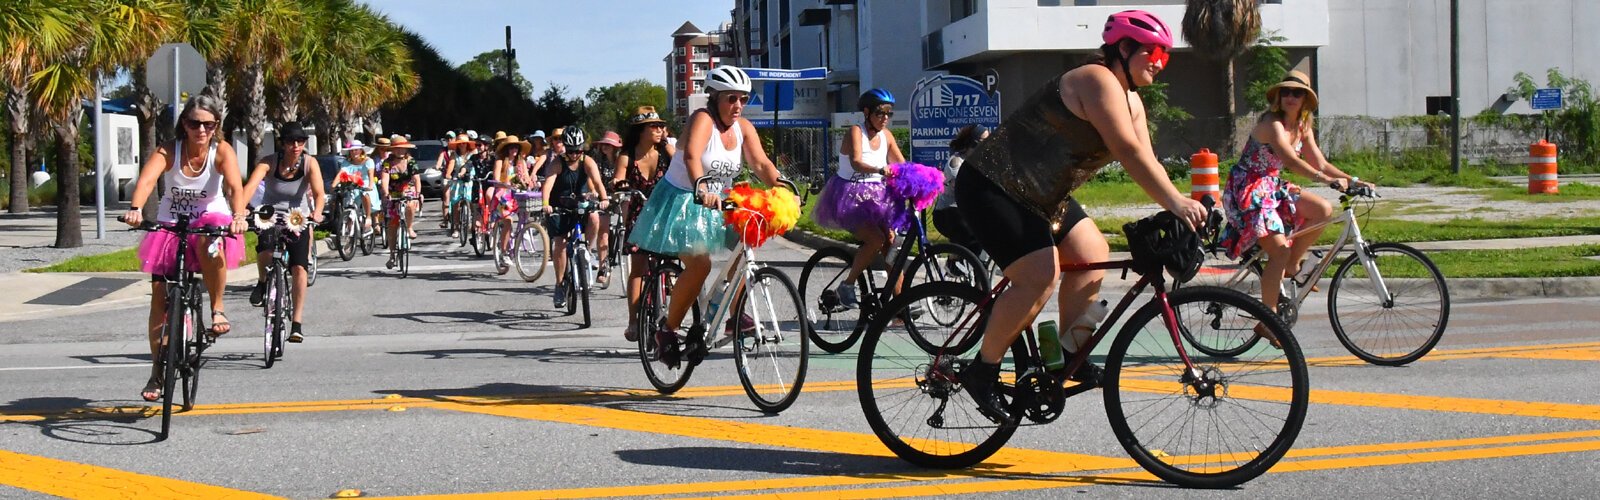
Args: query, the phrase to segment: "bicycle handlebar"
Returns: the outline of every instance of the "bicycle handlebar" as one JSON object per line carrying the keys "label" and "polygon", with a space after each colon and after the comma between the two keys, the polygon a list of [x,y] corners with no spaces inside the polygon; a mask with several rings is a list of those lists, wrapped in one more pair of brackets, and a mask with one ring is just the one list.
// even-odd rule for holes
{"label": "bicycle handlebar", "polygon": [[[145,220],[139,225],[130,229],[150,232],[164,230],[179,234],[209,236],[226,236],[231,234],[228,227],[216,226],[212,226],[194,227],[190,226],[179,229],[176,225],[170,227],[162,225],[154,221]],[[116,217],[117,222],[127,223],[125,216],[120,215]],[[186,216],[180,220],[187,220]]]}

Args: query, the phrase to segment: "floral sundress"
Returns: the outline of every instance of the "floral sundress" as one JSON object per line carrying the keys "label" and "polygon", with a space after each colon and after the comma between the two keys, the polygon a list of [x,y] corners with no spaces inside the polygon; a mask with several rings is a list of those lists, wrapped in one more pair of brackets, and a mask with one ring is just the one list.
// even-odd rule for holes
{"label": "floral sundress", "polygon": [[[1260,238],[1275,233],[1289,235],[1296,227],[1304,222],[1296,212],[1296,203],[1299,199],[1300,187],[1281,178],[1282,160],[1266,145],[1251,138],[1247,143],[1237,164],[1231,169],[1222,202],[1226,210],[1228,223],[1221,233],[1221,245],[1230,258],[1236,258],[1256,245]],[[1301,144],[1295,143],[1294,147],[1297,151]]]}

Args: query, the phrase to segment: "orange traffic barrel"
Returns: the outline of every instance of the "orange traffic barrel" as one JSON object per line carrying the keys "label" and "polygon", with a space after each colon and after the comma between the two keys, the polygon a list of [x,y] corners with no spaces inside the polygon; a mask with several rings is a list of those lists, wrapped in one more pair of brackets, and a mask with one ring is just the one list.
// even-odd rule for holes
{"label": "orange traffic barrel", "polygon": [[1191,172],[1191,197],[1196,200],[1200,200],[1206,196],[1211,196],[1215,202],[1220,203],[1221,199],[1218,163],[1218,156],[1203,147],[1199,152],[1191,156],[1190,162]]}
{"label": "orange traffic barrel", "polygon": [[1530,145],[1528,162],[1528,194],[1558,194],[1558,184],[1557,145],[1542,138],[1538,143]]}

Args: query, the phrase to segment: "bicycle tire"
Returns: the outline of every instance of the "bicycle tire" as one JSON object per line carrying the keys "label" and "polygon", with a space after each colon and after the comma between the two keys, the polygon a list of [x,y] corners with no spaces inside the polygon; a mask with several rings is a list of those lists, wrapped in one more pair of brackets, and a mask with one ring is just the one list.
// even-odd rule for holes
{"label": "bicycle tire", "polygon": [[[756,270],[749,279],[733,310],[739,313],[729,315],[729,323],[736,326],[734,349],[736,365],[742,385],[751,401],[764,413],[776,414],[790,407],[800,395],[807,373],[809,342],[808,322],[804,316],[805,310],[798,291],[788,277],[775,268],[765,267]],[[752,330],[743,330],[742,318],[746,314],[756,321]],[[763,380],[766,375],[772,375],[771,380]]]}
{"label": "bicycle tire", "polygon": [[275,288],[277,281],[275,276],[278,271],[275,263],[268,263],[265,283],[267,288],[263,293],[264,300],[263,305],[263,349],[264,369],[271,369],[275,362],[274,350],[275,346],[276,296]]}
{"label": "bicycle tire", "polygon": [[[481,229],[473,228],[474,234],[470,239],[470,244],[476,257],[481,257],[492,249],[491,246],[498,240],[491,240],[492,230],[491,225],[498,222],[493,219],[485,217],[483,221],[483,226]],[[503,218],[499,220],[507,220]]]}
{"label": "bicycle tire", "polygon": [[508,255],[508,250],[514,254],[515,250],[509,246],[516,243],[513,233],[514,229],[509,219],[502,219],[496,223],[494,228],[491,232],[492,260],[497,275],[503,275],[510,272],[512,255]]}
{"label": "bicycle tire", "polygon": [[470,244],[476,245],[473,239],[475,232],[471,226],[471,218],[464,205],[457,202],[452,208],[451,224],[454,226],[453,229],[457,236],[458,246],[466,246]]}
{"label": "bicycle tire", "polygon": [[167,323],[163,329],[164,342],[161,346],[162,400],[162,415],[160,439],[164,440],[170,436],[170,426],[177,385],[177,368],[183,352],[182,339],[184,284],[168,282],[167,298],[168,302]]}
{"label": "bicycle tire", "polygon": [[180,368],[183,392],[182,409],[187,412],[192,409],[196,401],[200,377],[200,371],[204,363],[202,356],[205,346],[204,334],[201,330],[200,308],[198,301],[192,301],[184,307],[187,312],[185,328],[186,332],[185,362]]}
{"label": "bicycle tire", "polygon": [[[1220,331],[1207,335],[1197,335],[1180,324],[1180,334],[1190,346],[1208,356],[1229,358],[1236,357],[1253,349],[1263,340],[1252,331],[1242,332],[1224,332]],[[1250,256],[1244,256],[1238,264],[1231,264],[1227,267],[1248,267],[1238,283],[1228,286],[1227,281],[1233,278],[1233,274],[1226,272],[1224,267],[1210,266],[1211,272],[1206,272],[1206,268],[1193,280],[1187,283],[1173,285],[1173,289],[1201,286],[1216,286],[1238,291],[1250,297],[1261,297],[1260,279],[1262,267],[1261,261]],[[1279,310],[1289,307],[1296,307],[1290,297],[1280,294],[1279,303]]]}
{"label": "bicycle tire", "polygon": [[579,272],[574,283],[576,296],[569,295],[569,308],[572,302],[581,300],[582,319],[581,326],[586,329],[591,326],[592,322],[590,304],[590,292],[592,285],[589,279],[591,255],[586,247],[580,246],[575,253],[575,264]]}
{"label": "bicycle tire", "polygon": [[[976,288],[948,282],[937,282],[918,286],[906,291],[889,303],[886,309],[897,314],[877,317],[864,333],[857,356],[856,378],[858,398],[869,425],[881,442],[900,458],[922,467],[946,469],[963,468],[979,463],[999,451],[1017,430],[1016,425],[998,425],[980,415],[974,401],[955,379],[956,363],[975,358],[977,341],[960,343],[971,347],[966,351],[928,352],[908,337],[923,335],[903,328],[925,319],[904,322],[893,319],[916,302],[935,297],[966,301],[974,307],[983,296]],[[1011,356],[1002,360],[1002,371],[1020,377],[1025,370],[1019,367],[1033,364],[1021,337],[1011,346]],[[997,390],[1014,394],[1014,386],[1008,383]],[[929,322],[922,325],[928,328],[948,328]],[[1021,410],[1013,402],[1011,412],[1017,416]],[[930,415],[929,405],[938,405]],[[901,417],[893,423],[887,419]]]}
{"label": "bicycle tire", "polygon": [[831,354],[842,353],[855,345],[867,326],[865,319],[868,313],[864,306],[869,288],[864,274],[856,279],[858,306],[851,308],[844,308],[839,305],[835,289],[849,271],[854,257],[852,253],[842,247],[825,247],[816,251],[806,262],[802,269],[798,286],[803,302],[807,308],[807,319],[811,321],[810,332],[812,344]]}
{"label": "bicycle tire", "polygon": [[399,253],[399,265],[401,277],[405,279],[409,273],[410,236],[403,228],[398,228],[394,229],[397,233],[397,245]]}
{"label": "bicycle tire", "polygon": [[[1263,323],[1280,339],[1282,350],[1265,347],[1253,351],[1247,359],[1188,357],[1202,374],[1201,382],[1189,383],[1191,376],[1164,320],[1162,302],[1151,301],[1136,311],[1124,325],[1108,351],[1102,389],[1109,423],[1120,444],[1137,463],[1157,477],[1180,486],[1198,488],[1231,488],[1259,476],[1280,460],[1293,445],[1304,422],[1310,387],[1305,360],[1293,335],[1280,318],[1255,299],[1235,290],[1209,286],[1179,288],[1166,296],[1178,323],[1197,329],[1215,325],[1209,307],[1218,303],[1230,309],[1219,314],[1229,328],[1251,329]],[[1148,429],[1157,419],[1170,419],[1163,428]],[[1220,444],[1227,439],[1254,439],[1258,442]],[[1133,393],[1150,394],[1150,399],[1133,398]],[[1214,431],[1216,435],[1196,436],[1203,431]]]}
{"label": "bicycle tire", "polygon": [[[1366,251],[1372,259],[1373,269],[1377,269],[1381,261],[1388,260],[1382,265],[1392,272],[1378,271],[1392,297],[1389,301],[1381,301],[1374,289],[1369,299],[1356,298],[1341,305],[1341,299],[1352,296],[1367,283],[1369,270],[1362,263],[1359,255],[1352,253],[1341,265],[1330,283],[1328,294],[1328,314],[1336,337],[1352,354],[1369,363],[1384,366],[1401,366],[1416,361],[1432,350],[1441,339],[1449,319],[1450,298],[1446,281],[1436,265],[1420,251],[1406,245],[1395,243],[1376,243],[1368,246]],[[1375,319],[1361,321],[1347,321],[1346,315],[1355,314],[1361,306],[1377,308]],[[1407,272],[1426,274],[1421,278],[1383,277],[1398,269],[1402,273]],[[1403,314],[1408,308],[1420,313],[1413,318],[1390,321],[1392,314]],[[1397,307],[1402,297],[1421,297],[1420,305]],[[1412,335],[1396,336],[1392,333],[1414,325],[1424,325]],[[1437,311],[1430,315],[1426,310],[1431,298],[1437,306]],[[1397,259],[1410,259],[1409,264],[1391,265]],[[1375,339],[1361,333],[1370,329]],[[1346,279],[1354,280],[1346,287]]]}
{"label": "bicycle tire", "polygon": [[355,209],[347,209],[341,212],[337,233],[334,238],[334,244],[341,260],[348,262],[354,258],[357,244],[356,242],[359,220]]}
{"label": "bicycle tire", "polygon": [[[372,234],[365,235],[359,238],[357,243],[363,256],[370,256],[372,253],[372,249],[375,245],[374,238],[379,237],[380,231],[375,225],[372,230]],[[366,232],[365,228],[370,222],[371,218],[370,214],[360,215],[359,231]]]}
{"label": "bicycle tire", "polygon": [[319,273],[318,254],[316,246],[316,241],[312,239],[311,248],[308,252],[308,256],[306,269],[307,281],[307,288],[313,286],[317,279]]}
{"label": "bicycle tire", "polygon": [[515,265],[519,276],[526,282],[535,282],[544,274],[548,259],[549,244],[546,231],[542,225],[537,223],[525,225],[521,234],[513,241]]}
{"label": "bicycle tire", "polygon": [[[680,335],[668,349],[676,349],[680,357],[676,367],[663,362],[658,353],[664,348],[656,342],[655,329],[665,318],[672,288],[683,269],[675,263],[665,262],[657,265],[647,277],[640,295],[640,303],[636,310],[636,323],[640,329],[637,342],[639,354],[647,379],[658,392],[665,395],[673,394],[687,383],[696,366],[683,359],[684,340]],[[692,324],[700,322],[700,310],[697,302],[691,308],[689,313]]]}

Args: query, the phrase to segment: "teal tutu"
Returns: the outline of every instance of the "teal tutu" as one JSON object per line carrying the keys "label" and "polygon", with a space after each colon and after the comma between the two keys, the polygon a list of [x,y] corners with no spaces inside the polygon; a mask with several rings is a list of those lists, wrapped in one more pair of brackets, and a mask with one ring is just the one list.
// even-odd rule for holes
{"label": "teal tutu", "polygon": [[666,182],[662,182],[655,187],[636,220],[629,242],[651,252],[671,256],[689,254],[706,254],[725,248],[729,235],[721,212],[694,203],[692,193]]}

